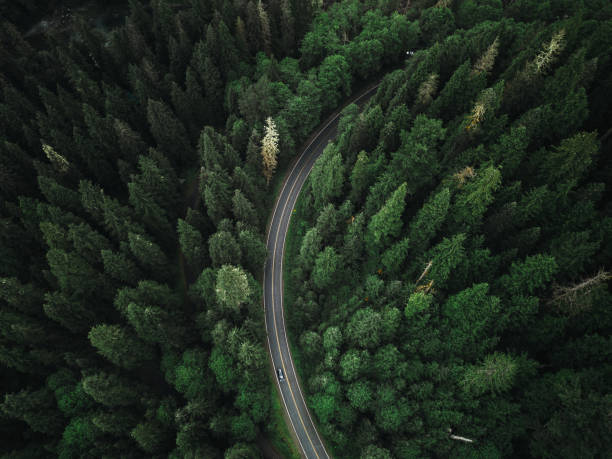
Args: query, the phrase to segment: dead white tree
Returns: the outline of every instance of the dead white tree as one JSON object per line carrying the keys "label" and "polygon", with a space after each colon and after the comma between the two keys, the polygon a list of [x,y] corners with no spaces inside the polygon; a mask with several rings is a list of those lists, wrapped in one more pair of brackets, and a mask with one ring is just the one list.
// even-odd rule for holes
{"label": "dead white tree", "polygon": [[569,286],[563,286],[555,285],[553,288],[553,295],[548,304],[555,307],[560,312],[572,316],[576,315],[590,308],[592,300],[591,294],[595,288],[612,278],[611,273],[600,269],[597,273],[587,278],[576,284]]}

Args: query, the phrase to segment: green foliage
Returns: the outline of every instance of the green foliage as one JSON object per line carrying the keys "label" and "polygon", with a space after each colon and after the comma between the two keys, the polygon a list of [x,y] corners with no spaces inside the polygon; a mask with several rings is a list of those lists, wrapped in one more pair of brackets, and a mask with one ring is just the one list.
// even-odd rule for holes
{"label": "green foliage", "polygon": [[74,417],[66,427],[62,435],[61,441],[58,446],[59,458],[68,458],[85,454],[90,451],[94,444],[94,442],[100,433],[90,417]]}
{"label": "green foliage", "polygon": [[452,237],[451,239],[445,238],[438,244],[431,249],[427,254],[427,259],[431,260],[432,264],[431,269],[425,277],[432,280],[437,285],[443,286],[451,276],[453,269],[465,259],[465,254],[464,243],[466,239],[466,235],[461,233]]}
{"label": "green foliage", "polygon": [[488,167],[476,173],[476,178],[465,185],[457,196],[454,208],[454,215],[455,221],[459,224],[474,226],[478,225],[485,213],[488,207],[494,199],[494,192],[501,186],[501,174],[498,168]]}
{"label": "green foliage", "polygon": [[233,262],[239,262],[241,258],[241,250],[240,246],[232,234],[227,231],[218,231],[209,238],[208,244],[210,257],[215,268]]}
{"label": "green foliage", "polygon": [[444,188],[429,199],[417,213],[410,224],[408,240],[410,241],[410,248],[413,253],[420,253],[426,249],[429,243],[439,229],[446,218],[449,207],[451,194],[449,188]]}
{"label": "green foliage", "polygon": [[162,278],[168,277],[165,273],[165,269],[168,263],[167,257],[158,245],[143,235],[134,233],[129,233],[128,236],[130,250],[134,256],[143,266],[151,269]]}
{"label": "green foliage", "polygon": [[368,348],[375,348],[380,344],[381,336],[381,318],[380,314],[369,307],[357,310],[350,319],[347,329],[347,336],[355,345]]}
{"label": "green foliage", "polygon": [[332,144],[326,148],[321,156],[314,166],[309,179],[313,195],[315,198],[315,210],[321,210],[324,205],[340,195],[344,181],[344,167],[341,155]]}
{"label": "green foliage", "polygon": [[321,98],[323,110],[331,109],[336,107],[343,96],[347,96],[350,92],[351,80],[351,74],[349,70],[349,65],[345,58],[341,55],[332,55],[325,58],[318,69],[317,80],[318,85],[321,90]]}
{"label": "green foliage", "polygon": [[374,247],[382,245],[387,245],[390,240],[398,236],[403,225],[401,218],[405,207],[405,199],[407,191],[407,183],[402,183],[387,200],[377,213],[373,216],[368,225],[367,241]]}
{"label": "green foliage", "polygon": [[129,331],[126,327],[119,325],[109,325],[104,324],[94,326],[87,335],[91,343],[101,355],[117,366],[127,369],[132,369],[153,358],[153,351],[151,347],[141,341]]}
{"label": "green foliage", "polygon": [[206,352],[201,349],[193,348],[185,351],[182,356],[182,359],[174,370],[175,375],[174,384],[177,390],[181,393],[188,399],[193,399],[201,396],[208,386],[208,382],[206,378],[206,372],[208,357]]}
{"label": "green foliage", "polygon": [[86,393],[99,403],[109,407],[127,406],[137,403],[141,394],[138,387],[134,386],[129,379],[122,378],[116,374],[110,373],[99,373],[94,375],[88,376],[83,379],[83,388]]}
{"label": "green foliage", "polygon": [[179,218],[177,221],[177,230],[179,243],[183,254],[189,264],[197,269],[202,267],[205,255],[204,250],[202,236],[198,230],[184,220]]}
{"label": "green foliage", "polygon": [[328,246],[317,255],[312,272],[312,278],[315,285],[321,289],[330,285],[336,280],[336,273],[339,269],[341,260],[334,248]]}
{"label": "green foliage", "polygon": [[249,230],[241,230],[238,236],[238,240],[244,261],[245,267],[249,269],[250,272],[254,274],[258,272],[262,269],[265,260],[267,256],[267,250],[261,236]]}
{"label": "green foliage", "polygon": [[164,431],[161,425],[153,421],[146,422],[140,423],[132,429],[130,435],[146,453],[153,454],[162,448],[164,441]]}
{"label": "green foliage", "polygon": [[238,311],[240,307],[248,298],[251,295],[252,291],[248,281],[247,274],[239,267],[228,265],[224,265],[218,270],[215,287],[215,291],[217,298],[223,305],[231,310]]}
{"label": "green foliage", "polygon": [[462,382],[465,391],[473,392],[476,396],[488,391],[495,393],[503,392],[509,390],[512,386],[517,370],[517,361],[511,356],[500,353],[494,353],[486,356],[482,364],[478,366],[473,366],[468,368],[465,373]]}
{"label": "green foliage", "polygon": [[234,386],[237,377],[234,359],[215,346],[210,356],[209,365],[219,383],[225,392],[229,390]]}
{"label": "green foliage", "polygon": [[428,44],[432,44],[443,39],[455,29],[455,22],[453,14],[449,8],[443,7],[432,7],[423,12],[420,19],[420,28],[423,36]]}

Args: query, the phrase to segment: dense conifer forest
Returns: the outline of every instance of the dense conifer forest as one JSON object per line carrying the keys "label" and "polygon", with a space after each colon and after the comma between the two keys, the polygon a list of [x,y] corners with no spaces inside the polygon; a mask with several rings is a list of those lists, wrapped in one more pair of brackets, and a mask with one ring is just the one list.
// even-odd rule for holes
{"label": "dense conifer forest", "polygon": [[[602,457],[612,449],[612,297],[608,290],[612,256],[611,160],[612,6],[608,0],[147,0],[112,1],[126,16],[114,27],[98,27],[74,2],[0,1],[0,281],[0,456],[10,458],[257,458],[272,436],[274,398],[261,299],[266,226],[281,174],[317,126],[358,88],[385,77],[363,114],[353,104],[343,109],[338,140],[327,148],[304,187],[292,225],[288,258],[287,313],[303,383],[316,423],[334,456],[351,458],[476,457]],[[68,18],[35,35],[31,28],[43,18]],[[470,437],[474,444],[452,439],[448,434]]]}
{"label": "dense conifer forest", "polygon": [[[388,74],[363,114],[351,105],[344,110],[338,141],[329,145],[308,179],[294,219],[289,253],[288,316],[300,357],[302,378],[322,434],[337,457],[355,458],[480,457],[596,458],[612,452],[612,340],[612,297],[608,289],[612,251],[610,128],[612,5],[608,2],[442,1],[423,11],[418,21],[422,46],[403,68]],[[471,439],[474,443],[449,438],[449,433]]]}

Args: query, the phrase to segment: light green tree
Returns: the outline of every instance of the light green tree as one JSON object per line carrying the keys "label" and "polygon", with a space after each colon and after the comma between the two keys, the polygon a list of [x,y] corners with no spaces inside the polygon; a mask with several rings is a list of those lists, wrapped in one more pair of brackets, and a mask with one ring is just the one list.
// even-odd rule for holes
{"label": "light green tree", "polygon": [[507,354],[496,352],[486,356],[482,364],[470,366],[465,371],[461,384],[463,388],[466,392],[470,392],[478,396],[486,392],[499,393],[507,391],[512,387],[518,368],[517,362],[515,358]]}
{"label": "light green tree", "polygon": [[248,298],[252,292],[248,280],[247,274],[239,267],[228,265],[224,265],[218,270],[215,290],[218,300],[226,307],[233,310],[238,311],[240,307]]}
{"label": "light green tree", "polygon": [[315,208],[318,212],[331,200],[340,196],[344,182],[344,167],[341,154],[337,149],[334,144],[328,144],[320,158],[317,160],[309,177],[312,193],[315,199]]}
{"label": "light green tree", "polygon": [[368,225],[368,229],[366,239],[372,249],[387,245],[394,238],[398,236],[402,227],[402,216],[405,206],[405,199],[407,191],[407,183],[402,183],[387,200],[380,210],[373,216]]}

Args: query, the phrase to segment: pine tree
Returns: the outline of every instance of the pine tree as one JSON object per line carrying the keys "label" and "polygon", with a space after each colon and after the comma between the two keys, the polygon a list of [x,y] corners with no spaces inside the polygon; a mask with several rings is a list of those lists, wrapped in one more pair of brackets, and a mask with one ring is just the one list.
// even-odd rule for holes
{"label": "pine tree", "polygon": [[485,73],[490,73],[495,63],[495,60],[498,54],[499,41],[499,37],[496,37],[492,44],[488,48],[474,65],[473,70],[474,73],[487,72]]}
{"label": "pine tree", "polygon": [[293,14],[290,0],[281,0],[281,34],[283,46],[283,50],[286,55],[291,54],[294,48],[295,42],[295,27]]}
{"label": "pine tree", "polygon": [[407,184],[403,182],[393,193],[377,213],[373,216],[368,225],[367,239],[372,251],[376,247],[387,246],[392,239],[398,236],[402,226],[402,216],[405,206],[405,199],[407,191]]}
{"label": "pine tree", "polygon": [[426,250],[429,243],[439,229],[446,218],[450,203],[451,194],[449,188],[444,188],[429,199],[417,213],[410,223],[408,236],[412,253],[416,254]]}
{"label": "pine tree", "polygon": [[167,270],[168,260],[166,256],[158,245],[143,234],[128,232],[129,247],[133,255],[140,263],[143,267],[151,269],[156,275],[163,279],[167,278],[168,274]]}
{"label": "pine tree", "polygon": [[431,261],[431,268],[423,279],[428,279],[432,281],[436,287],[444,288],[443,287],[451,275],[453,269],[465,259],[465,250],[464,245],[466,238],[465,234],[459,233],[450,238],[443,238],[443,240],[427,252],[425,259]]}
{"label": "pine tree", "polygon": [[90,329],[99,319],[98,315],[89,305],[83,304],[83,300],[78,294],[74,294],[58,291],[45,293],[45,301],[42,307],[45,313],[50,319],[54,320],[67,329],[75,333],[81,333]]}
{"label": "pine tree", "polygon": [[476,178],[472,180],[464,186],[458,196],[451,212],[456,223],[461,227],[474,227],[480,224],[485,213],[488,207],[494,200],[494,192],[501,186],[501,174],[498,168],[490,166],[476,173]]}
{"label": "pine tree", "polygon": [[333,247],[328,246],[317,255],[312,272],[312,279],[317,288],[322,289],[332,284],[337,279],[337,272],[340,268],[341,260],[339,256]]}
{"label": "pine tree", "polygon": [[249,230],[242,230],[239,234],[238,239],[240,246],[245,267],[254,275],[260,271],[263,267],[264,262],[267,256],[267,250],[261,236]]}
{"label": "pine tree", "polygon": [[322,248],[322,238],[316,227],[313,227],[308,230],[303,237],[300,249],[300,253],[299,262],[303,269],[310,270],[314,265],[315,260]]}
{"label": "pine tree", "polygon": [[278,133],[274,122],[271,117],[266,118],[265,134],[262,140],[261,151],[263,166],[263,173],[269,186],[269,184],[277,165],[277,158],[279,150],[278,147]]}
{"label": "pine tree", "polygon": [[255,207],[241,191],[237,189],[234,193],[232,201],[233,214],[237,221],[241,221],[254,228],[257,228],[259,224],[259,219]]}
{"label": "pine tree", "polygon": [[239,263],[241,258],[241,250],[239,245],[232,234],[230,232],[221,230],[212,235],[208,241],[209,253],[213,267],[219,267],[231,263]]}
{"label": "pine tree", "polygon": [[124,326],[120,325],[113,325],[101,324],[93,327],[87,335],[92,345],[97,349],[100,354],[114,364],[118,366],[129,370],[137,368],[154,358],[153,348],[143,342],[138,338]]}
{"label": "pine tree", "polygon": [[111,277],[121,282],[121,283],[135,285],[139,280],[143,278],[143,275],[132,260],[123,253],[119,252],[114,252],[110,250],[102,250],[101,255],[105,273]]}
{"label": "pine tree", "polygon": [[267,12],[265,11],[264,6],[261,0],[259,0],[257,4],[257,11],[259,22],[259,29],[261,34],[261,38],[264,50],[266,54],[271,55],[271,36],[270,23]]}
{"label": "pine tree", "polygon": [[220,303],[231,310],[238,311],[241,305],[248,299],[252,292],[246,273],[239,267],[228,265],[224,265],[218,270],[215,288],[216,296]]}
{"label": "pine tree", "polygon": [[248,47],[247,34],[245,25],[243,20],[239,15],[236,20],[235,31],[236,29],[236,40],[238,48],[242,53],[242,54],[246,54]]}
{"label": "pine tree", "polygon": [[132,429],[130,435],[138,444],[142,450],[149,454],[153,454],[158,453],[164,450],[164,443],[166,443],[170,440],[167,430],[156,420],[149,420],[151,421],[142,422]]}
{"label": "pine tree", "polygon": [[58,173],[64,174],[69,171],[71,166],[67,159],[59,153],[51,146],[43,143],[42,147],[43,151],[48,159],[56,170]]}
{"label": "pine tree", "polygon": [[135,164],[138,156],[144,154],[147,148],[139,133],[133,130],[131,126],[126,122],[116,118],[114,121],[114,128],[117,139],[123,158],[130,163]]}
{"label": "pine tree", "polygon": [[224,118],[224,111],[222,101],[222,97],[224,86],[218,67],[216,66],[211,58],[207,56],[204,61],[203,72],[199,74],[203,82],[204,91],[206,96],[206,104],[207,108],[206,113],[206,120],[207,124],[213,125],[218,122],[219,117]]}
{"label": "pine tree", "polygon": [[486,356],[482,364],[478,366],[470,366],[466,371],[461,382],[461,384],[466,392],[470,392],[478,396],[488,391],[495,393],[503,392],[508,390],[512,387],[518,368],[516,359],[509,355],[496,352]]}
{"label": "pine tree", "polygon": [[222,163],[220,153],[218,150],[211,137],[215,133],[207,126],[202,132],[199,141],[198,147],[200,155],[201,165],[207,169],[212,170],[217,165],[221,165]]}
{"label": "pine tree", "polygon": [[312,193],[315,199],[315,210],[321,210],[323,205],[340,196],[344,180],[344,167],[341,154],[333,145],[328,145],[321,156],[315,164],[309,177]]}
{"label": "pine tree", "polygon": [[193,160],[192,148],[189,142],[187,132],[184,126],[176,117],[165,103],[159,100],[149,99],[147,103],[147,119],[149,123],[152,134],[161,150],[167,152],[176,163],[184,165]]}
{"label": "pine tree", "polygon": [[433,73],[428,76],[426,80],[422,82],[418,89],[413,111],[420,111],[427,107],[433,100],[438,88],[438,75],[435,73]]}
{"label": "pine tree", "polygon": [[381,262],[384,267],[384,271],[386,272],[395,274],[399,272],[403,263],[407,256],[412,244],[409,238],[404,238],[393,245],[382,254]]}
{"label": "pine tree", "polygon": [[138,415],[133,410],[129,409],[114,408],[111,412],[97,411],[92,418],[92,423],[103,432],[113,435],[120,436],[124,436],[135,426],[138,421]]}
{"label": "pine tree", "polygon": [[581,179],[589,168],[598,153],[599,147],[599,143],[597,140],[596,133],[590,133],[582,132],[570,138],[562,140],[559,146],[555,147],[543,157],[539,169],[540,183],[544,181],[553,186],[560,188],[568,186],[575,186]]}
{"label": "pine tree", "polygon": [[205,259],[205,257],[202,234],[194,227],[184,220],[179,218],[177,222],[177,230],[180,247],[182,252],[190,266],[198,272],[202,267]]}
{"label": "pine tree", "polygon": [[0,404],[0,408],[5,415],[11,418],[18,419],[25,422],[33,431],[50,435],[57,435],[61,432],[64,422],[62,415],[55,409],[56,405],[52,392],[45,388],[37,390],[23,390],[17,393],[6,393],[4,396],[4,401]]}
{"label": "pine tree", "polygon": [[82,381],[84,391],[97,402],[108,407],[116,407],[133,405],[138,403],[142,394],[142,388],[135,385],[133,381],[113,373],[101,372],[84,377]]}
{"label": "pine tree", "polygon": [[23,284],[15,277],[5,277],[0,279],[0,298],[14,308],[28,314],[39,313],[43,297],[43,292],[39,287],[32,283]]}
{"label": "pine tree", "polygon": [[232,205],[231,200],[231,191],[230,184],[228,180],[227,174],[220,166],[216,166],[214,170],[208,171],[202,169],[201,181],[200,181],[203,193],[203,197],[207,214],[216,226],[224,217],[229,217]]}

